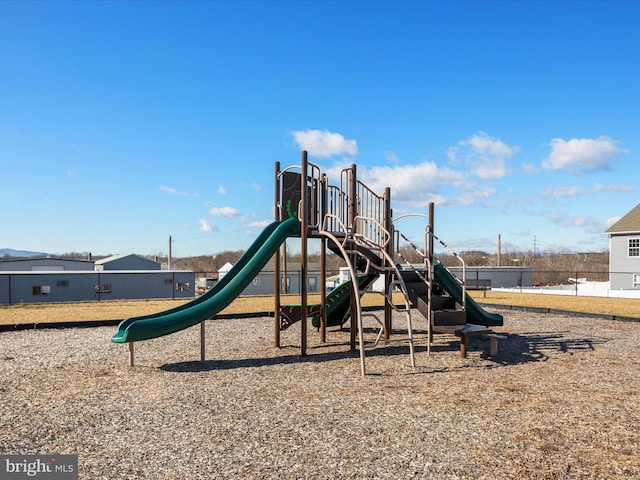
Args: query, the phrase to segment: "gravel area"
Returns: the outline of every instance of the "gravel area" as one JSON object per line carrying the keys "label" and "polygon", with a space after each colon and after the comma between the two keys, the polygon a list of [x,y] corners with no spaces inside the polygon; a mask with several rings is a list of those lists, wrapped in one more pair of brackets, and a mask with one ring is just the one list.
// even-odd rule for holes
{"label": "gravel area", "polygon": [[[460,358],[457,337],[436,334],[431,355],[427,357],[425,325],[416,313],[416,368],[411,367],[406,344],[381,345],[367,352],[367,377],[361,377],[357,352],[349,352],[349,331],[330,330],[325,345],[311,326],[308,332],[308,356],[299,357],[300,324],[282,333],[282,348],[273,348],[272,318],[228,319],[207,322],[206,362],[200,363],[199,327],[135,345],[136,367],[128,367],[128,346],[109,342],[115,327],[26,330],[0,333],[0,452],[7,454],[78,454],[81,479],[282,479],[369,478],[396,479],[423,478],[484,479],[640,478],[640,381],[639,324],[574,315],[545,314],[494,309],[505,316],[505,326],[494,330],[505,334],[496,357],[490,357],[488,339],[472,338],[467,359]],[[403,318],[394,319],[394,328],[404,328]],[[368,339],[375,337],[370,328],[366,328]]]}

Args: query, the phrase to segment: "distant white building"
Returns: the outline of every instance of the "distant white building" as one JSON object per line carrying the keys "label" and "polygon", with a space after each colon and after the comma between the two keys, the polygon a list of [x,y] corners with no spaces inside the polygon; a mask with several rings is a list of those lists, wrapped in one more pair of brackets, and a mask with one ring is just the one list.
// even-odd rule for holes
{"label": "distant white building", "polygon": [[194,296],[195,288],[195,275],[193,271],[173,270],[161,270],[161,264],[137,255],[120,255],[97,261],[99,262],[45,258],[36,259],[32,258],[6,261],[0,261],[0,304],[68,302],[95,300],[126,299],[175,298],[189,298]]}
{"label": "distant white building", "polygon": [[[275,276],[274,271],[274,261],[269,261],[256,277],[252,279],[250,284],[242,291],[241,295],[272,295],[275,290],[274,280]],[[286,293],[297,294],[301,292],[301,266],[299,262],[295,263],[289,262],[286,267],[286,278],[285,275],[284,266],[281,265],[281,273],[283,277],[283,286],[286,285]],[[310,263],[307,267],[307,289],[308,293],[318,293],[320,289],[321,272],[318,264]],[[222,279],[231,269],[234,266],[228,262],[218,270],[219,279]]]}
{"label": "distant white building", "polygon": [[106,257],[95,262],[95,271],[118,270],[161,270],[162,266],[160,263],[135,254],[123,254]]}
{"label": "distant white building", "polygon": [[218,280],[220,280],[233,268],[233,264],[229,263],[231,262],[227,262],[219,269],[218,270]]}
{"label": "distant white building", "polygon": [[[339,267],[339,273],[333,282],[329,281],[327,283],[327,287],[335,288],[346,281],[350,280],[350,273],[348,267]],[[385,277],[382,273],[367,289],[376,292],[384,292],[385,288]]]}

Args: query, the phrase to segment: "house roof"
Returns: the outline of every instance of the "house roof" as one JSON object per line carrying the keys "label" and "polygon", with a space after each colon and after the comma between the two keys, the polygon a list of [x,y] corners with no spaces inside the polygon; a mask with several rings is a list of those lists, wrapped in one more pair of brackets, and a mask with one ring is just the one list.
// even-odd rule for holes
{"label": "house roof", "polygon": [[640,233],[640,203],[638,205],[621,218],[604,232],[607,234],[638,233]]}
{"label": "house roof", "polygon": [[221,273],[225,273],[229,271],[230,271],[233,266],[234,265],[229,262],[226,262],[223,266],[218,269],[218,272]]}

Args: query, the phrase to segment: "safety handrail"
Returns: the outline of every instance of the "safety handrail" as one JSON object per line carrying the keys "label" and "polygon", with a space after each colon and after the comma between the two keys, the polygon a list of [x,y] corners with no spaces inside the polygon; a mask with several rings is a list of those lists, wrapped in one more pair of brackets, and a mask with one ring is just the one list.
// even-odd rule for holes
{"label": "safety handrail", "polygon": [[[463,309],[466,309],[466,265],[463,258],[436,235],[432,231],[428,223],[424,230],[424,252],[421,252],[419,248],[412,243],[408,238],[401,234],[403,238],[419,252],[429,263],[429,272],[431,272],[431,259],[436,259],[436,258],[432,251],[430,256],[427,250],[427,246],[431,244],[429,240],[431,238],[438,242],[440,244],[460,262],[462,271],[462,279],[460,279],[455,275],[452,276],[461,284],[462,292],[462,305]],[[394,224],[401,219],[409,217],[422,217],[429,220],[429,216],[424,214],[414,213],[402,215],[393,219],[392,222]]]}
{"label": "safety handrail", "polygon": [[452,273],[453,277],[461,284],[462,294],[462,305],[463,309],[466,309],[466,265],[463,258],[432,232],[428,228],[430,236],[439,243],[452,255],[460,262],[462,271],[462,279]]}
{"label": "safety handrail", "polygon": [[371,189],[360,181],[356,182],[356,188],[357,212],[356,216],[360,216],[375,219],[378,223],[383,224],[386,213],[384,197],[377,194]]}
{"label": "safety handrail", "polygon": [[365,216],[359,215],[354,218],[354,240],[358,243],[364,246],[374,247],[378,249],[384,249],[388,246],[391,236],[388,231],[377,219]]}
{"label": "safety handrail", "polygon": [[[326,208],[325,217],[329,217],[333,222],[326,223],[326,218],[323,222],[323,229],[330,232],[333,231],[337,231],[336,228],[340,226],[344,227],[349,224],[348,218],[348,196],[341,188],[331,185],[326,185]],[[348,232],[345,228],[343,232]]]}
{"label": "safety handrail", "polygon": [[[366,373],[365,360],[365,349],[363,331],[361,308],[359,286],[357,279],[357,273],[352,263],[348,260],[348,256],[341,242],[332,234],[326,231],[321,231],[320,234],[325,236],[335,243],[341,252],[349,270],[351,281],[352,279],[352,288],[354,292],[356,312],[355,312],[357,323],[361,365],[361,373],[364,377]],[[351,315],[355,314],[352,310]]]}
{"label": "safety handrail", "polygon": [[[321,234],[327,234],[327,236],[343,250],[345,246],[349,239],[347,235],[348,231],[346,226],[339,217],[333,214],[327,214],[324,216],[322,228],[320,231]],[[336,225],[340,227],[340,229],[333,228],[329,229],[327,224],[331,222],[331,225]],[[334,235],[337,234],[344,235],[341,241]]]}
{"label": "safety handrail", "polygon": [[395,235],[405,241],[418,253],[422,260],[425,268],[426,276],[411,262],[405,257],[400,250],[400,242],[395,240],[394,244],[396,248],[394,254],[398,255],[405,263],[409,267],[411,271],[417,275],[427,288],[427,301],[429,305],[427,323],[427,333],[429,341],[427,343],[427,354],[430,355],[431,351],[431,343],[433,324],[433,313],[431,307],[432,297],[432,264],[429,257],[426,253],[426,240],[425,243],[425,251],[421,251],[418,247],[401,232],[398,230],[394,230]]}

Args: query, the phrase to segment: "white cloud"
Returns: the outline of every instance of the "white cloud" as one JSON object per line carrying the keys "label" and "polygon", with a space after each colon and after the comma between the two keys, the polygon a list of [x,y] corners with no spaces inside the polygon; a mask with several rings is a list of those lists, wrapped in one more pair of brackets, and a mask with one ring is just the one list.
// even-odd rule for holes
{"label": "white cloud", "polygon": [[338,133],[333,133],[326,130],[309,129],[302,131],[292,131],[295,141],[302,150],[306,150],[310,156],[324,158],[342,154],[357,155],[357,144],[355,140],[348,140]]}
{"label": "white cloud", "polygon": [[562,227],[572,227],[579,228],[592,233],[603,233],[607,227],[600,221],[595,218],[588,215],[571,215],[565,212],[556,212],[556,213],[548,215],[548,219],[557,226]]}
{"label": "white cloud", "polygon": [[[332,166],[325,168],[325,173],[331,182],[335,184],[339,184],[341,176],[341,172],[345,169],[350,168],[351,162],[347,159],[342,159],[341,161],[335,162]],[[361,169],[366,171],[366,168],[358,166],[358,176]]]}
{"label": "white cloud", "polygon": [[606,136],[601,136],[595,139],[577,138],[573,138],[567,141],[560,138],[555,138],[550,141],[551,152],[547,158],[542,162],[542,167],[547,170],[559,170],[563,169],[576,176],[581,176],[593,172],[610,170],[613,159],[622,153],[628,153],[626,149],[621,149],[617,146],[617,142]]}
{"label": "white cloud", "polygon": [[[401,204],[408,205],[412,208],[426,208],[430,202],[440,205],[462,204],[469,205],[476,203],[480,199],[486,199],[496,194],[496,188],[469,181],[465,173],[446,167],[439,166],[435,162],[429,161],[416,164],[387,165],[368,168],[359,165],[357,171],[358,179],[378,195],[382,195],[387,186],[391,189],[392,201],[394,205]],[[347,160],[336,163],[326,171],[331,182],[335,184],[339,181],[340,172],[349,166]]]}
{"label": "white cloud", "polygon": [[394,164],[392,165],[397,165],[401,162],[400,161],[396,154],[392,151],[386,151],[385,153],[385,157],[389,163]]}
{"label": "white cloud", "polygon": [[447,154],[453,165],[468,164],[472,169],[472,173],[482,179],[499,179],[505,177],[508,173],[507,164],[520,149],[516,146],[510,146],[498,139],[494,139],[483,132],[479,132],[468,139],[459,142],[457,146],[448,149]]}
{"label": "white cloud", "polygon": [[227,188],[221,185],[218,189],[218,192],[223,195],[226,195],[228,191]]}
{"label": "white cloud", "polygon": [[634,188],[632,186],[628,186],[611,184],[605,185],[597,183],[594,186],[594,191],[597,192],[605,191],[603,192],[624,193],[629,193],[634,191]]}
{"label": "white cloud", "polygon": [[487,186],[482,186],[472,182],[460,186],[462,190],[455,200],[459,203],[466,206],[472,205],[476,203],[478,199],[485,199],[493,196],[496,192],[495,188]]}
{"label": "white cloud", "polygon": [[524,173],[530,175],[539,173],[539,168],[535,165],[529,162],[523,162],[522,167]]}
{"label": "white cloud", "polygon": [[218,231],[217,227],[214,227],[208,220],[204,219],[200,219],[199,222],[199,227],[201,231],[209,232],[214,231]]}
{"label": "white cloud", "polygon": [[581,187],[577,186],[558,186],[545,189],[542,193],[543,196],[551,196],[556,198],[565,197],[572,197],[603,192],[616,193],[629,193],[634,191],[634,188],[630,186],[626,186],[611,184],[606,185],[598,183],[595,183],[592,188]]}
{"label": "white cloud", "polygon": [[165,186],[160,186],[160,190],[166,193],[172,194],[173,195],[188,196],[188,193],[179,191],[176,189],[171,187]]}
{"label": "white cloud", "polygon": [[378,166],[370,169],[358,167],[358,177],[370,188],[376,193],[381,195],[386,187],[390,188],[394,201],[410,204],[414,206],[425,206],[432,201],[439,204],[447,203],[444,196],[440,194],[441,188],[448,185],[455,185],[459,187],[464,185],[464,175],[448,168],[442,168],[433,162],[424,162],[420,164],[410,165]]}
{"label": "white cloud", "polygon": [[575,186],[558,186],[556,187],[546,189],[543,193],[544,196],[552,196],[556,198],[563,197],[572,197],[589,193],[586,188]]}
{"label": "white cloud", "polygon": [[587,215],[579,215],[572,217],[572,225],[578,227],[583,227],[594,222],[593,218]]}
{"label": "white cloud", "polygon": [[247,221],[246,226],[250,228],[264,228],[270,224],[274,220],[262,220],[260,221],[254,221],[248,222]]}
{"label": "white cloud", "polygon": [[213,207],[209,209],[209,214],[215,216],[221,216],[225,217],[232,218],[240,216],[239,212],[235,208],[226,206],[224,207]]}
{"label": "white cloud", "polygon": [[408,192],[414,192],[428,190],[437,190],[439,186],[442,182],[449,183],[463,180],[463,175],[448,168],[440,168],[435,162],[424,162],[424,163],[412,165],[378,166],[369,169],[359,168],[358,173],[366,184],[375,191],[382,192],[385,187],[389,187],[393,190]]}

